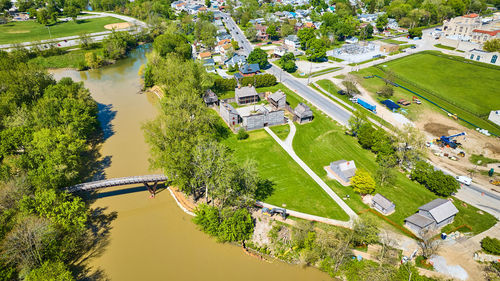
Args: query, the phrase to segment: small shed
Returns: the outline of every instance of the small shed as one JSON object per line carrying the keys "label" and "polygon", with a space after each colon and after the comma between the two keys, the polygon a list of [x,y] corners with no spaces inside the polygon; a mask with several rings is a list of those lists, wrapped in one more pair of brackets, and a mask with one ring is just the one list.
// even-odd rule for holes
{"label": "small shed", "polygon": [[303,103],[299,103],[295,109],[294,112],[294,121],[296,121],[300,123],[301,124],[307,122],[309,122],[313,120],[313,113],[312,111],[307,105]]}
{"label": "small shed", "polygon": [[355,174],[357,167],[356,169],[355,162],[352,160],[349,161],[345,160],[337,160],[339,161],[331,162],[330,165],[330,169],[338,176],[344,181],[348,183],[350,180]]}
{"label": "small shed", "polygon": [[286,103],[286,94],[285,94],[280,90],[278,90],[278,91],[268,96],[268,100],[271,105],[272,105],[274,109],[280,109],[285,107]]}
{"label": "small shed", "polygon": [[219,101],[218,96],[210,89],[209,89],[205,91],[203,98],[204,101],[207,106],[218,105]]}
{"label": "small shed", "polygon": [[372,198],[372,206],[378,211],[385,215],[387,215],[395,211],[395,204],[391,201],[382,195],[378,193]]}

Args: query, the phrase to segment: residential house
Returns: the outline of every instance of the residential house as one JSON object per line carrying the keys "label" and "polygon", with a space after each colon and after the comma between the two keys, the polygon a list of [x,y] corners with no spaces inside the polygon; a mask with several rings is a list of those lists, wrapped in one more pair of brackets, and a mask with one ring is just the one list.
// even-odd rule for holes
{"label": "residential house", "polygon": [[232,39],[232,36],[229,34],[225,32],[223,33],[221,33],[216,36],[217,43],[218,42],[219,42],[223,40]]}
{"label": "residential house", "polygon": [[212,53],[210,52],[202,52],[198,54],[197,58],[201,60],[207,59],[212,57]]}
{"label": "residential house", "polygon": [[418,208],[418,212],[409,217],[405,219],[405,226],[417,234],[419,234],[423,231],[430,230],[439,229],[444,226],[453,222],[454,218],[458,212],[457,208],[453,204],[450,200],[438,198]]}
{"label": "residential house", "polygon": [[232,57],[224,61],[224,65],[225,65],[228,67],[238,67],[238,68],[242,65],[246,64],[246,60],[245,56],[236,54],[235,53]]}
{"label": "residential house", "polygon": [[260,100],[260,98],[254,86],[250,85],[249,85],[245,87],[241,87],[240,84],[235,90],[235,99],[237,104],[240,105],[256,103]]}
{"label": "residential house", "polygon": [[280,90],[278,90],[278,91],[268,96],[268,101],[273,108],[274,109],[280,109],[285,108],[286,104],[286,94],[285,94]]}
{"label": "residential house", "polygon": [[356,167],[354,161],[338,160],[339,161],[331,162],[330,164],[330,168],[338,177],[344,181],[344,182],[349,183],[350,179],[354,176],[356,171]]}
{"label": "residential house", "polygon": [[217,105],[219,104],[219,100],[217,95],[210,89],[209,89],[205,91],[203,98],[204,101],[207,106]]}
{"label": "residential house", "polygon": [[393,18],[388,18],[388,21],[387,28],[395,30],[399,29],[399,26],[397,20]]}
{"label": "residential house", "polygon": [[185,10],[186,4],[185,2],[181,1],[176,1],[171,3],[171,8],[177,10],[175,11],[180,11]]}
{"label": "residential house", "polygon": [[215,20],[214,21],[214,25],[216,26],[220,26],[218,27],[223,26],[224,26],[223,22],[221,21],[223,20],[217,19]]}
{"label": "residential house", "polygon": [[219,111],[220,114],[223,119],[228,125],[232,127],[240,123],[240,119],[239,114],[234,108],[234,107],[224,101],[223,100],[220,104]]}
{"label": "residential house", "polygon": [[274,47],[273,53],[273,57],[278,58],[282,58],[280,57],[284,56],[287,51],[287,50],[286,46],[279,46],[275,48]]}
{"label": "residential house", "polygon": [[475,49],[473,49],[466,52],[465,51],[464,58],[476,61],[500,66],[500,61],[499,56],[500,58],[500,52],[489,52],[481,50]]}
{"label": "residential house", "polygon": [[395,211],[395,204],[391,201],[382,195],[378,193],[377,192],[372,199],[372,207],[374,208],[381,213],[385,215],[387,215]]}
{"label": "residential house", "polygon": [[203,62],[203,66],[206,67],[213,67],[215,66],[215,62],[214,59],[210,58],[208,59],[204,59]]}
{"label": "residential house", "polygon": [[266,33],[267,27],[262,25],[258,23],[258,24],[255,25],[255,29],[257,30],[257,34],[256,36],[258,40],[262,40],[264,41],[269,39],[269,35]]}
{"label": "residential house", "polygon": [[309,122],[313,120],[313,113],[311,109],[305,104],[300,102],[294,110],[294,121],[296,121],[301,124],[304,123]]}
{"label": "residential house", "polygon": [[480,28],[482,24],[481,21],[481,17],[477,14],[469,14],[462,16],[453,18],[449,20],[445,20],[443,23],[443,31],[445,36],[455,39],[470,40],[473,30]]}
{"label": "residential house", "polygon": [[260,73],[260,69],[259,64],[248,64],[246,63],[239,68],[240,72],[237,74],[240,74],[237,78],[252,76],[256,75],[256,74]]}
{"label": "residential house", "polygon": [[367,23],[371,22],[375,22],[377,20],[378,16],[378,14],[360,14],[362,15],[358,15],[358,19],[363,22]]}
{"label": "residential house", "polygon": [[242,120],[241,124],[245,130],[251,130],[260,129],[265,127],[284,124],[285,122],[284,110],[273,110],[270,106],[259,104],[236,109],[237,110]]}
{"label": "residential house", "polygon": [[[217,52],[224,55],[230,50],[232,49],[232,44],[230,43],[225,43],[223,44],[218,44],[215,48],[216,52]],[[221,41],[222,42],[226,40]],[[228,41],[230,42],[230,40]]]}
{"label": "residential house", "polygon": [[301,48],[300,47],[300,41],[297,35],[290,35],[286,37],[285,36],[284,44],[289,47],[295,49]]}

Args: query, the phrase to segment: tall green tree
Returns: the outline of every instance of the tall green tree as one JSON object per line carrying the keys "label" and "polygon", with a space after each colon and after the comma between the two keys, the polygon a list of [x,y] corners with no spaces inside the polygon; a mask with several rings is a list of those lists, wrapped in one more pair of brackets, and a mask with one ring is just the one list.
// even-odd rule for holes
{"label": "tall green tree", "polygon": [[268,63],[269,65],[268,58],[267,52],[259,48],[255,48],[249,55],[247,59],[247,63],[252,64],[256,63],[257,65],[258,63],[261,69],[267,67]]}
{"label": "tall green tree", "polygon": [[362,169],[357,169],[355,174],[351,179],[350,181],[354,191],[361,194],[370,194],[374,192],[375,190],[376,185],[374,180],[370,174],[370,173]]}

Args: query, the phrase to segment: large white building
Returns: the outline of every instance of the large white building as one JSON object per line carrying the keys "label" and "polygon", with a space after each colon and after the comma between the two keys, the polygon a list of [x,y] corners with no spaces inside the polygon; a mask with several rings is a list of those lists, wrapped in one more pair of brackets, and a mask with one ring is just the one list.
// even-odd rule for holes
{"label": "large white building", "polygon": [[473,50],[466,51],[464,56],[467,60],[468,59],[476,61],[500,66],[500,53],[498,52],[489,52],[477,49],[471,49]]}

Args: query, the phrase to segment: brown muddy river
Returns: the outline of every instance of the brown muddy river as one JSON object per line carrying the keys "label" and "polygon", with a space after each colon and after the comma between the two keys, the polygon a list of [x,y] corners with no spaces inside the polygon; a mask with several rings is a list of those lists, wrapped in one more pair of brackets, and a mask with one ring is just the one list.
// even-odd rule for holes
{"label": "brown muddy river", "polygon": [[[234,280],[284,280],[288,281],[317,280],[331,280],[327,275],[316,269],[290,265],[277,261],[270,263],[248,256],[237,246],[219,243],[198,230],[189,217],[177,206],[167,189],[158,193],[155,199],[150,199],[147,190],[138,186],[124,186],[118,188],[102,190],[93,207],[104,207],[109,212],[117,211],[118,216],[112,223],[110,242],[101,256],[93,259],[90,263],[94,269],[102,269],[109,279],[121,281],[157,280],[188,281],[202,280],[211,281]],[[95,100],[99,103],[100,119],[103,124],[107,138],[101,149],[102,156],[109,161],[104,170],[107,178],[149,174],[157,172],[149,170],[148,151],[141,129],[141,124],[155,116],[155,97],[137,93],[141,89],[138,73],[140,65],[145,63],[144,50],[133,51],[131,57],[99,70],[81,72],[70,70],[59,70],[51,71],[56,79],[63,77],[70,77],[76,81],[83,81],[86,87],[90,89]]]}

